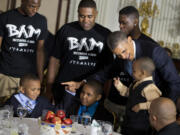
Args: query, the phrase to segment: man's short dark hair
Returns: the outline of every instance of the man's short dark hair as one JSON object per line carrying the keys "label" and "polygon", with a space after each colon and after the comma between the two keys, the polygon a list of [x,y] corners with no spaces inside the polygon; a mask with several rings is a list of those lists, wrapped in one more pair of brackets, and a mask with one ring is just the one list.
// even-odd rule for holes
{"label": "man's short dark hair", "polygon": [[34,74],[29,74],[31,73],[27,74],[22,77],[21,76],[20,82],[20,86],[23,86],[26,81],[33,80],[35,81],[40,80],[38,76]]}
{"label": "man's short dark hair", "polygon": [[127,15],[125,16],[133,15],[137,18],[139,18],[139,13],[137,9],[133,6],[129,6],[125,7],[119,11],[119,15]]}
{"label": "man's short dark hair", "polygon": [[90,86],[94,91],[97,95],[102,95],[103,93],[103,88],[102,83],[94,79],[90,79],[86,81],[88,82],[84,85]]}
{"label": "man's short dark hair", "polygon": [[119,43],[126,40],[127,38],[127,36],[124,32],[120,31],[116,31],[114,32],[113,32],[108,36],[107,41],[108,47],[112,50],[113,50],[118,46],[118,42]]}
{"label": "man's short dark hair", "polygon": [[96,4],[94,0],[81,0],[79,4],[78,9],[81,8],[95,8],[96,10]]}

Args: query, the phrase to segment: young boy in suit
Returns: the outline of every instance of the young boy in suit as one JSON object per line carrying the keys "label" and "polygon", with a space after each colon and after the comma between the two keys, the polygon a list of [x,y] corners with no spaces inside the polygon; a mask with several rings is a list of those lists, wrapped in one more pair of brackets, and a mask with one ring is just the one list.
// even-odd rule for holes
{"label": "young boy in suit", "polygon": [[152,79],[152,75],[155,69],[155,66],[153,62],[150,58],[146,57],[144,57],[137,59],[133,64],[133,76],[135,80],[130,86],[129,88],[128,88],[120,82],[119,78],[114,78],[114,84],[115,86],[122,96],[126,96],[128,97],[128,101],[127,101],[125,118],[124,123],[122,129],[122,133],[125,135],[132,135],[136,134],[141,135],[149,135],[149,131],[150,127],[148,116],[148,110],[150,106],[152,100],[161,96],[161,91],[157,88]]}
{"label": "young boy in suit", "polygon": [[[88,114],[92,119],[108,121],[113,122],[113,116],[104,108],[104,104],[102,100],[101,100],[103,92],[103,88],[101,83],[95,80],[91,79],[92,80],[88,80],[84,85],[81,92],[80,93],[80,99],[78,99],[74,96],[71,94],[67,93],[66,96],[69,97],[69,96],[74,97],[73,102],[73,104],[69,108],[65,110],[67,115],[68,116],[73,115],[77,115],[81,116],[84,114]],[[60,105],[59,103],[59,108],[63,108],[63,101]],[[66,99],[68,99],[67,97]]]}
{"label": "young boy in suit", "polygon": [[54,106],[45,98],[41,96],[40,95],[41,87],[40,80],[36,75],[32,74],[28,74],[24,76],[20,79],[20,92],[11,96],[9,100],[6,103],[6,105],[10,105],[13,106],[14,114],[14,116],[18,116],[17,113],[17,108],[20,106],[24,107],[27,111],[27,113],[26,117],[37,118],[41,116],[43,110],[54,110]]}

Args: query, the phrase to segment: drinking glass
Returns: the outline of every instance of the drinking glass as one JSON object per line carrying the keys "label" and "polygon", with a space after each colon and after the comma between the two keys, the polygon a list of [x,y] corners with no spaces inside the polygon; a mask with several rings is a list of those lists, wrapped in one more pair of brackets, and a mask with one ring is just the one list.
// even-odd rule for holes
{"label": "drinking glass", "polygon": [[77,128],[79,119],[79,116],[77,115],[70,115],[70,119],[71,119],[73,123],[72,124],[72,129],[71,133],[76,133]]}
{"label": "drinking glass", "polygon": [[18,125],[18,135],[29,135],[28,131],[29,129],[28,125],[24,123],[22,123]]}
{"label": "drinking glass", "polygon": [[20,124],[18,122],[17,119],[13,119],[11,122],[10,135],[18,135],[18,126],[16,126]]}
{"label": "drinking glass", "polygon": [[44,109],[42,112],[41,120],[45,120],[46,115],[48,111],[47,109]]}
{"label": "drinking glass", "polygon": [[9,111],[4,109],[0,109],[0,129],[7,128],[11,127],[10,126],[10,118],[9,120],[10,116],[10,112]]}
{"label": "drinking glass", "polygon": [[22,121],[22,117],[23,119],[27,114],[27,109],[26,108],[22,106],[18,106],[17,110],[17,114],[20,118]]}
{"label": "drinking glass", "polygon": [[90,132],[91,118],[92,117],[88,114],[86,113],[83,113],[82,117],[81,115],[81,124],[85,125],[84,126],[84,135],[88,135]]}
{"label": "drinking glass", "polygon": [[85,113],[84,113],[81,118],[81,124],[85,125],[83,126],[91,125],[91,116],[89,114]]}
{"label": "drinking glass", "polygon": [[10,105],[6,105],[2,108],[9,111],[10,115],[10,117],[13,117],[14,113],[13,108],[14,107]]}

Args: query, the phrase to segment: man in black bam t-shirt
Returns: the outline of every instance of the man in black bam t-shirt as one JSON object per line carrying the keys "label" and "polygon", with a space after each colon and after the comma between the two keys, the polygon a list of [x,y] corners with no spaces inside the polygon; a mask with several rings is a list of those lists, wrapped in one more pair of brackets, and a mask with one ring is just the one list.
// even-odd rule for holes
{"label": "man in black bam t-shirt", "polygon": [[25,74],[30,73],[38,74],[42,82],[43,74],[44,51],[44,40],[47,34],[47,22],[45,17],[37,13],[41,3],[41,0],[22,0],[21,6],[19,8],[8,11],[0,15],[0,46],[2,51],[0,57],[0,98],[3,99],[3,97],[9,96],[15,92],[16,92],[15,88],[19,87],[19,78]]}
{"label": "man in black bam t-shirt", "polygon": [[[47,89],[47,97],[52,98],[51,92],[52,84],[55,82],[53,89],[55,102],[57,103],[61,101],[63,95],[62,94],[65,88],[65,93],[68,92],[74,95],[77,91],[83,84],[88,77],[94,74],[112,59],[112,55],[108,48],[106,44],[106,38],[110,32],[107,28],[95,23],[95,21],[97,14],[96,3],[92,0],[81,0],[78,7],[78,17],[79,21],[74,22],[66,24],[58,31],[56,35],[54,52],[50,59],[48,70]],[[71,99],[65,100],[65,108],[71,103]]]}

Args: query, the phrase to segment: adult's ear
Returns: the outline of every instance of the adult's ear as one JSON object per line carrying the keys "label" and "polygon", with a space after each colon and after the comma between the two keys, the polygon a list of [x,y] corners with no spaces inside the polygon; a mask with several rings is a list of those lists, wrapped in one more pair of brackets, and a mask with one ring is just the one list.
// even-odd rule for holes
{"label": "adult's ear", "polygon": [[139,21],[138,18],[135,18],[134,21],[134,26],[138,26],[139,25]]}
{"label": "adult's ear", "polygon": [[128,43],[132,44],[132,40],[133,41],[131,36],[129,36],[127,37]]}

